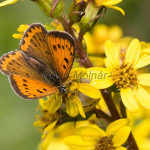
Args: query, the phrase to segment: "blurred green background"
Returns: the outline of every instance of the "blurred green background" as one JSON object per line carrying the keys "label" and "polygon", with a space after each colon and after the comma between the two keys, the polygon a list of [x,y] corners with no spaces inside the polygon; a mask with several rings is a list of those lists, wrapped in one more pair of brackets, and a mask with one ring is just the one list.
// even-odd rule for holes
{"label": "blurred green background", "polygon": [[[33,125],[33,122],[36,120],[34,116],[36,112],[35,110],[38,103],[37,100],[28,101],[20,98],[14,93],[9,84],[6,76],[0,74],[0,150],[35,150],[40,140],[41,135]],[[5,53],[15,49],[19,49],[19,40],[13,39],[12,34],[16,32],[16,30],[20,24],[29,24],[37,22],[46,23],[50,23],[51,20],[41,12],[39,8],[32,2],[29,0],[20,1],[12,5],[6,6],[0,8],[0,56]],[[118,12],[114,10],[108,9],[104,17],[100,19],[100,23],[111,25],[116,24],[122,27],[125,36],[131,36],[139,39],[143,41],[150,42],[150,0],[124,0],[119,6],[125,10],[126,14],[127,15],[123,16]],[[72,0],[66,0],[68,5]],[[66,12],[68,7],[66,5]]]}

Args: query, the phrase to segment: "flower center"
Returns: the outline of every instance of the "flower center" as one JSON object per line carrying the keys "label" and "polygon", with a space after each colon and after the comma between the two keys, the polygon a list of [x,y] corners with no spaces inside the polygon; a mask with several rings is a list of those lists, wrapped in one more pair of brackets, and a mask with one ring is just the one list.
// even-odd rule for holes
{"label": "flower center", "polygon": [[117,88],[124,88],[129,87],[133,88],[133,87],[137,86],[138,79],[137,78],[137,74],[134,68],[133,67],[123,63],[122,65],[115,68],[113,70],[111,73],[112,77],[112,79],[115,83],[117,86]]}
{"label": "flower center", "polygon": [[109,137],[105,137],[107,136],[103,137],[98,141],[98,143],[96,145],[95,150],[115,150],[115,148],[113,148],[113,146],[112,139]]}

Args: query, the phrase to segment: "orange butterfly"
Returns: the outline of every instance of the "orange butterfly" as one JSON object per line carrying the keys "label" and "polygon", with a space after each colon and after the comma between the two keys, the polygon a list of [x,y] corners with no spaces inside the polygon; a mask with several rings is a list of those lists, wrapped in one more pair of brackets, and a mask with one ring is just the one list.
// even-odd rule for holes
{"label": "orange butterfly", "polygon": [[12,51],[8,53],[3,55],[0,59],[0,68],[1,72],[8,76],[10,82],[15,92],[20,96],[27,99],[34,99],[43,97],[51,94],[59,90],[61,92],[65,92],[66,90],[64,83],[68,78],[74,60],[75,52],[75,42],[71,35],[70,36],[67,32],[53,31],[48,32],[41,24],[32,24],[26,31],[20,43],[20,51],[18,50],[14,52]]}

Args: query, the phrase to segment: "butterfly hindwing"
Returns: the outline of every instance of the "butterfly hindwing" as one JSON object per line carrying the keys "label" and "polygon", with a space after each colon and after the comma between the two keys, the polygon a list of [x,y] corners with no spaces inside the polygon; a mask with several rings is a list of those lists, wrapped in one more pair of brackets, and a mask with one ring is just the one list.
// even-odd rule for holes
{"label": "butterfly hindwing", "polygon": [[28,79],[30,78],[23,77],[16,75],[11,75],[9,76],[10,82],[11,84],[16,93],[20,96],[27,99],[34,99],[39,98],[50,95],[51,94],[57,91],[58,89],[48,84],[38,80]]}
{"label": "butterfly hindwing", "polygon": [[25,54],[20,51],[16,51],[14,52],[12,51],[2,56],[0,60],[0,69],[2,72],[3,73],[9,76],[10,82],[13,88],[17,94],[24,98],[31,99],[33,99],[43,97],[51,94],[56,91],[57,91],[57,88],[54,87],[44,81],[42,76],[40,75],[38,70],[35,66],[36,63],[32,63],[32,67],[31,64],[28,62],[34,62],[32,59],[28,58]]}
{"label": "butterfly hindwing", "polygon": [[27,77],[33,79],[33,78],[38,80],[42,80],[42,79],[38,73],[37,72],[37,71],[32,68],[27,61],[28,57],[23,53],[20,51],[16,51],[14,52],[12,51],[2,56],[0,60],[0,69],[4,74],[8,75],[13,74],[22,76]]}

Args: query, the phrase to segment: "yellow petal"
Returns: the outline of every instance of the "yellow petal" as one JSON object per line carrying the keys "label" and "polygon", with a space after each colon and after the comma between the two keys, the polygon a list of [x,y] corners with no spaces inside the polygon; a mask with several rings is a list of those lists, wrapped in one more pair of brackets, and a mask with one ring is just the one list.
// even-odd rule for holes
{"label": "yellow petal", "polygon": [[76,68],[72,69],[69,75],[69,78],[78,79],[82,78],[85,73],[87,73],[87,72],[86,68]]}
{"label": "yellow petal", "polygon": [[132,65],[136,63],[140,55],[141,50],[140,43],[138,39],[133,39],[135,40],[132,40],[127,50],[125,60],[126,64],[127,64],[131,65],[132,63]]}
{"label": "yellow petal", "polygon": [[18,27],[17,31],[21,33],[24,33],[27,29],[27,28],[30,26],[26,24],[22,24]]}
{"label": "yellow petal", "polygon": [[54,128],[57,123],[58,120],[55,121],[50,124],[50,125],[45,128],[43,133],[45,134],[42,134],[42,140],[48,132]]}
{"label": "yellow petal", "polygon": [[109,87],[113,85],[114,83],[111,78],[107,78],[107,79],[96,80],[92,80],[90,84],[96,88],[100,89],[104,89]]}
{"label": "yellow petal", "polygon": [[120,129],[124,126],[130,125],[128,124],[130,123],[129,119],[125,118],[126,119],[119,119],[113,122],[108,126],[106,130],[106,134],[109,136],[113,135]]}
{"label": "yellow petal", "polygon": [[93,150],[95,146],[93,141],[89,141],[85,140],[80,136],[70,136],[66,138],[65,138],[64,142],[70,147],[74,149],[80,149],[78,148],[85,150],[89,149],[87,150]]}
{"label": "yellow petal", "polygon": [[41,127],[45,126],[45,123],[43,121],[39,120],[37,122],[36,120],[33,124],[34,127]]}
{"label": "yellow petal", "polygon": [[109,40],[108,39],[105,43],[104,47],[105,51],[105,53],[107,57],[113,66],[116,66],[120,65],[119,60],[119,55],[117,50],[113,42]]}
{"label": "yellow petal", "polygon": [[139,108],[138,103],[136,101],[136,99],[135,99],[133,90],[130,88],[124,88],[120,89],[120,92],[123,104],[125,105],[125,107],[131,111],[132,111],[136,112]]}
{"label": "yellow petal", "polygon": [[97,4],[99,2],[100,4],[100,2],[104,5],[106,6],[115,5],[123,1],[121,0],[109,0],[102,2],[99,0],[97,0]]}
{"label": "yellow petal", "polygon": [[0,3],[0,7],[11,4],[15,3],[19,0],[7,0],[5,1]]}
{"label": "yellow petal", "polygon": [[95,73],[101,72],[103,74],[110,74],[110,73],[107,68],[99,67],[90,67],[92,68],[88,68],[87,71],[88,75],[90,72]]}
{"label": "yellow petal", "polygon": [[41,144],[42,150],[46,150],[49,145],[53,139],[55,132],[54,134],[54,130],[52,130],[52,132],[51,130],[43,140]]}
{"label": "yellow petal", "polygon": [[80,100],[76,95],[75,97],[71,97],[67,100],[66,101],[66,111],[68,114],[69,115],[72,117],[75,117],[80,113],[83,118],[86,118],[83,108],[82,104]]}
{"label": "yellow petal", "polygon": [[144,67],[150,64],[150,55],[144,55],[142,56],[141,56],[136,64],[135,64],[134,68],[136,69]]}
{"label": "yellow petal", "polygon": [[85,113],[83,109],[83,108],[82,104],[80,100],[76,95],[75,100],[80,114],[83,118],[86,118]]}
{"label": "yellow petal", "polygon": [[76,101],[72,100],[68,99],[70,100],[66,100],[66,111],[68,115],[72,117],[76,117],[79,113],[78,107],[75,102]]}
{"label": "yellow petal", "polygon": [[123,127],[119,130],[118,131],[114,136],[112,140],[114,148],[115,147],[121,146],[124,142],[125,143],[128,138],[128,137],[130,133],[131,129],[129,126],[125,126]]}
{"label": "yellow petal", "polygon": [[101,80],[109,78],[111,75],[110,71],[106,68],[100,67],[92,67],[87,69],[87,74],[89,75],[89,79],[96,80]]}
{"label": "yellow petal", "polygon": [[99,90],[93,86],[89,84],[85,83],[78,83],[78,90],[85,95],[94,99],[97,99],[101,97],[101,94]]}
{"label": "yellow petal", "polygon": [[135,90],[135,94],[136,98],[140,104],[144,107],[148,109],[150,109],[150,96],[145,90],[142,86],[139,85],[137,90]]}
{"label": "yellow petal", "polygon": [[119,7],[115,6],[108,6],[106,7],[114,9],[122,13],[122,15],[126,15],[125,14],[124,10]]}
{"label": "yellow petal", "polygon": [[43,98],[40,98],[39,101],[40,106],[44,109],[47,109],[45,105],[46,102],[45,101]]}
{"label": "yellow petal", "polygon": [[52,94],[47,101],[47,108],[50,114],[51,113],[55,113],[60,107],[61,102],[62,98],[60,95],[56,94]]}
{"label": "yellow petal", "polygon": [[114,150],[128,150],[124,147],[120,146],[121,147],[118,147]]}
{"label": "yellow petal", "polygon": [[113,71],[114,67],[112,63],[111,63],[109,59],[105,58],[105,65],[107,69],[111,71],[112,69]]}
{"label": "yellow petal", "polygon": [[148,73],[146,74],[142,74],[138,75],[139,84],[145,85],[146,86],[150,86],[150,74]]}
{"label": "yellow petal", "polygon": [[150,52],[150,48],[144,48],[146,49],[142,49],[142,54],[148,54],[149,56]]}
{"label": "yellow petal", "polygon": [[97,127],[87,126],[82,126],[84,127],[77,128],[76,131],[76,135],[84,136],[96,138],[102,137],[107,135],[106,134],[103,130],[98,127],[96,128]]}
{"label": "yellow petal", "polygon": [[15,33],[11,36],[14,38],[18,39],[22,39],[23,35],[24,34],[19,34]]}
{"label": "yellow petal", "polygon": [[49,125],[49,126],[44,129],[44,133],[43,133],[41,138],[42,140],[42,141],[41,145],[43,149],[46,149],[52,140],[54,136],[54,132],[55,133],[53,129],[55,126],[57,122],[58,121],[54,121],[54,122]]}

